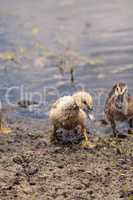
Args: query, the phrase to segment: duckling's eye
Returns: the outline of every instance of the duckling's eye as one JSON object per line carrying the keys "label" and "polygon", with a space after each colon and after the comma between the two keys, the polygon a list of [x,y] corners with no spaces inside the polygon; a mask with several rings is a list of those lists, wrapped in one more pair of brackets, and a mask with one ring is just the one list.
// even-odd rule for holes
{"label": "duckling's eye", "polygon": [[116,94],[119,94],[119,88],[117,86],[116,90]]}
{"label": "duckling's eye", "polygon": [[86,101],[83,101],[83,104],[87,105]]}

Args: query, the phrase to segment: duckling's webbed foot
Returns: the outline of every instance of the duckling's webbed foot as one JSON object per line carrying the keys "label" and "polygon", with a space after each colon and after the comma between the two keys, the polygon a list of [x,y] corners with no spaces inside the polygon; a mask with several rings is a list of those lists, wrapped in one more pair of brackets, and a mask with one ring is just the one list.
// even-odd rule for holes
{"label": "duckling's webbed foot", "polygon": [[116,125],[114,121],[111,121],[111,125],[113,132],[113,136],[116,137],[121,133],[116,129]]}
{"label": "duckling's webbed foot", "polygon": [[130,119],[129,122],[129,127],[128,134],[133,134],[133,119]]}
{"label": "duckling's webbed foot", "polygon": [[50,138],[50,142],[53,143],[57,143],[57,138],[53,133]]}
{"label": "duckling's webbed foot", "polygon": [[50,138],[50,142],[53,143],[57,143],[57,128],[55,126],[52,134]]}
{"label": "duckling's webbed foot", "polygon": [[121,133],[116,129],[113,130],[113,135],[114,137],[118,137]]}
{"label": "duckling's webbed foot", "polygon": [[128,136],[125,134],[120,132],[116,129],[116,125],[115,122],[111,122],[111,124],[113,131],[113,136],[115,137],[122,138],[126,138]]}
{"label": "duckling's webbed foot", "polygon": [[91,142],[88,137],[86,129],[83,130],[84,139],[81,145],[81,147],[86,148],[91,148],[91,149],[95,147],[96,145]]}

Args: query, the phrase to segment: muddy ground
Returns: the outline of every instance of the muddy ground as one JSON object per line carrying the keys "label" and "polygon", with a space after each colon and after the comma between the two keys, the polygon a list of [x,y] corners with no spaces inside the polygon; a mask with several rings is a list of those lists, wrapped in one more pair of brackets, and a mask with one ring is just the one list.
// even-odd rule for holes
{"label": "muddy ground", "polygon": [[21,119],[17,118],[8,122],[13,131],[10,135],[0,135],[0,200],[54,200],[52,199],[61,200],[65,199],[68,200],[87,200],[91,199],[102,200],[117,200],[122,199],[133,200],[133,136],[131,135],[124,139],[114,139],[107,137],[102,138],[92,137],[92,140],[97,143],[97,147],[94,150],[82,149],[79,144],[73,145],[51,145],[49,142],[49,137],[51,133],[51,127],[48,123],[44,123],[40,120]]}

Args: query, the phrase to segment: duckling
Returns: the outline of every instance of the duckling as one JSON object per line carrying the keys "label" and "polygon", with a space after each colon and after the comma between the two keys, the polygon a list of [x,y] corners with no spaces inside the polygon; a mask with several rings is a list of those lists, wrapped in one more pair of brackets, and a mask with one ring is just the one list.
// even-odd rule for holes
{"label": "duckling", "polygon": [[128,86],[124,83],[118,83],[114,85],[106,101],[105,108],[105,113],[107,117],[107,118],[111,124],[113,131],[113,133],[115,137],[118,135],[119,135],[119,131],[116,128],[116,122],[119,121],[121,122],[126,121],[128,120],[131,126],[131,121],[133,118],[133,97],[130,97],[128,93]]}
{"label": "duckling", "polygon": [[[83,147],[87,147],[92,148],[94,147],[94,143],[93,145],[88,138],[87,133],[86,126],[87,118],[88,118],[85,112],[80,108],[82,104],[79,106],[75,100],[76,96],[75,95],[73,96],[66,96],[62,97],[54,103],[50,111],[49,116],[53,124],[54,128],[53,133],[51,139],[51,141],[56,141],[57,137],[57,131],[59,128],[63,128],[67,130],[72,130],[79,126],[81,127],[81,133],[82,133],[84,137],[84,141],[82,144]],[[79,103],[79,100],[78,101]]]}

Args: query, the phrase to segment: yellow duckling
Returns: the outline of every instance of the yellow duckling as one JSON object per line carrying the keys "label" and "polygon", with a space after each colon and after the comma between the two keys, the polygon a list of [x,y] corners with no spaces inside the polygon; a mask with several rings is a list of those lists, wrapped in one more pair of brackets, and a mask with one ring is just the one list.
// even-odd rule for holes
{"label": "yellow duckling", "polygon": [[91,143],[88,137],[87,131],[86,128],[87,119],[88,117],[86,113],[88,112],[88,113],[92,110],[93,102],[91,97],[88,93],[84,92],[79,92],[77,93],[76,93],[72,96],[66,96],[62,97],[54,103],[50,111],[49,116],[54,128],[53,133],[51,139],[51,141],[56,141],[57,137],[57,131],[59,128],[63,128],[67,130],[72,130],[79,126],[81,127],[81,133],[83,134],[84,140],[82,144],[83,147],[86,147],[93,148],[95,145]]}

